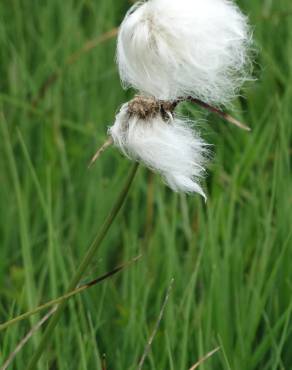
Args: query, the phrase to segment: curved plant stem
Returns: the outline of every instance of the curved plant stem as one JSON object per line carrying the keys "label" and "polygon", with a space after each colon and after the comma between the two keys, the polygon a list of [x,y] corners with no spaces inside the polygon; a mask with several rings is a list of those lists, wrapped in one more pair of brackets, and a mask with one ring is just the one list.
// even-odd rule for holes
{"label": "curved plant stem", "polygon": [[220,347],[217,348],[210,352],[206,355],[194,365],[188,370],[194,370],[196,369],[205,362],[216,353],[220,350]]}
{"label": "curved plant stem", "polygon": [[[94,39],[86,42],[81,49],[78,50],[70,56],[69,56],[65,62],[65,67],[67,67],[79,60],[81,56],[89,52],[96,47],[101,44],[117,36],[118,32],[118,28],[114,28]],[[42,84],[36,96],[32,101],[32,106],[35,108],[40,101],[44,97],[51,86],[58,80],[62,73],[63,68],[59,68],[59,69],[51,74],[47,78]]]}
{"label": "curved plant stem", "polygon": [[[129,174],[124,186],[121,191],[116,201],[108,215],[98,234],[93,242],[89,248],[85,256],[76,271],[68,288],[68,292],[71,292],[78,284],[91,262],[98,248],[104,239],[106,235],[118,214],[121,208],[124,203],[138,168],[138,163],[135,163],[132,168]],[[45,331],[41,341],[38,347],[32,357],[26,369],[27,370],[32,370],[36,369],[37,363],[51,338],[53,331],[57,324],[66,306],[67,300],[64,300],[58,307],[55,313],[52,317]]]}
{"label": "curved plant stem", "polygon": [[96,285],[113,276],[128,267],[133,263],[137,261],[142,256],[138,256],[130,261],[117,267],[109,272],[77,288],[72,291],[67,293],[64,295],[49,301],[31,310],[11,319],[11,320],[7,321],[0,325],[0,332],[5,329],[9,328],[10,326],[15,324],[30,317],[31,316],[36,314],[52,306],[56,306],[64,301],[68,300],[70,298],[75,296]]}
{"label": "curved plant stem", "polygon": [[229,114],[225,112],[198,99],[192,97],[188,97],[187,100],[188,101],[198,105],[199,106],[211,112],[216,114],[222,118],[226,121],[236,126],[241,129],[245,130],[246,131],[251,131],[250,127],[242,123],[238,120],[233,117]]}
{"label": "curved plant stem", "polygon": [[17,355],[30,339],[41,327],[49,318],[53,315],[57,308],[57,306],[55,306],[35,325],[33,327],[18,344],[15,349],[11,352],[9,356],[5,362],[1,367],[0,370],[7,370]]}
{"label": "curved plant stem", "polygon": [[174,279],[172,279],[167,291],[164,301],[157,320],[153,331],[148,341],[145,349],[140,361],[139,362],[138,366],[138,370],[142,370],[144,364],[147,357],[148,356],[151,349],[152,344],[156,336],[164,314],[172,289],[174,281]]}

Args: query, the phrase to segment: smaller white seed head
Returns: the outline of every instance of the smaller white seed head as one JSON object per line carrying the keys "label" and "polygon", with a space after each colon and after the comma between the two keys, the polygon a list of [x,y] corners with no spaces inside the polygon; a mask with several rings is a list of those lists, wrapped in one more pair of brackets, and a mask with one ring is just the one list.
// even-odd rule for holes
{"label": "smaller white seed head", "polygon": [[135,114],[129,112],[129,103],[123,105],[120,111],[117,115],[114,125],[109,129],[109,133],[113,139],[115,145],[128,157],[133,160],[141,161],[152,170],[162,175],[164,180],[172,190],[179,192],[193,193],[194,192],[198,193],[206,199],[205,193],[199,183],[200,179],[204,174],[203,166],[206,160],[206,156],[207,152],[206,145],[200,137],[190,127],[190,123],[177,117],[172,117],[170,111],[168,120],[160,113],[154,115],[150,115],[144,119]]}

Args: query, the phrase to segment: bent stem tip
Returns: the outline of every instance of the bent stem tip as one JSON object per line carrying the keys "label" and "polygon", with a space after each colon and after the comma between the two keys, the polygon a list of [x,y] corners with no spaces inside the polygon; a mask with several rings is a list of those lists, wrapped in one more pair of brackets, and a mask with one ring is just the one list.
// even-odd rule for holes
{"label": "bent stem tip", "polygon": [[109,137],[107,141],[97,150],[95,154],[92,158],[88,166],[88,169],[92,168],[92,167],[97,160],[100,156],[107,148],[113,144],[113,140],[112,137]]}

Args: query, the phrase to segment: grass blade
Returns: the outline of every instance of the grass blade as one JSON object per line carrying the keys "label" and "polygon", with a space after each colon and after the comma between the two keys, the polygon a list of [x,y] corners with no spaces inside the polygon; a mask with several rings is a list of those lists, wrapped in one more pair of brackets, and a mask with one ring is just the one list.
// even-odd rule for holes
{"label": "grass blade", "polygon": [[220,350],[220,347],[217,348],[210,352],[205,356],[189,369],[190,370],[194,370],[196,369],[211,357]]}
{"label": "grass blade", "polygon": [[154,340],[157,333],[164,314],[165,309],[168,302],[173,285],[174,280],[173,278],[169,286],[163,302],[162,308],[161,309],[156,323],[153,331],[147,343],[146,347],[138,365],[138,370],[142,370],[143,366],[148,355],[150,351],[153,341]]}
{"label": "grass blade", "polygon": [[62,296],[52,300],[37,307],[36,308],[16,317],[0,325],[0,331],[6,329],[12,325],[24,320],[37,313],[52,306],[57,305],[82,292],[90,288],[115,275],[119,272],[130,266],[130,265],[138,260],[141,256],[135,258],[131,261],[117,267],[111,271],[98,278],[93,280],[88,283],[81,286]]}
{"label": "grass blade", "polygon": [[1,370],[7,370],[7,369],[11,364],[16,356],[21,350],[29,340],[41,327],[55,312],[57,308],[58,307],[53,307],[37,324],[33,326],[33,327],[25,336],[11,353],[5,362],[0,369]]}
{"label": "grass blade", "polygon": [[[121,191],[115,203],[96,238],[93,242],[89,248],[87,253],[82,261],[79,266],[69,286],[68,291],[72,291],[76,287],[93,258],[98,248],[104,239],[124,203],[133,181],[139,165],[138,163],[135,163],[132,168],[129,174],[124,186]],[[32,357],[26,369],[27,370],[31,370],[35,369],[40,358],[47,345],[51,338],[53,331],[59,320],[66,305],[67,300],[64,300],[59,306],[57,310],[49,323],[47,328],[39,345]]]}

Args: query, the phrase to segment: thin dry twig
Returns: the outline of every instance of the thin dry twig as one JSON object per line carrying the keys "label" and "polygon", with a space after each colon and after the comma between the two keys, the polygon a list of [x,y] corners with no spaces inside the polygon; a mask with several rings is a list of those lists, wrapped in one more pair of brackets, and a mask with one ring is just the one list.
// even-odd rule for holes
{"label": "thin dry twig", "polygon": [[109,137],[105,143],[100,147],[92,158],[88,166],[89,170],[91,168],[100,156],[107,148],[113,144],[113,140],[112,137]]}
{"label": "thin dry twig", "polygon": [[1,370],[6,370],[11,364],[17,355],[29,340],[41,327],[55,312],[57,308],[57,306],[55,306],[31,329],[19,343],[13,351],[8,357],[7,359],[0,369]]}
{"label": "thin dry twig", "polygon": [[90,40],[85,43],[82,48],[75,52],[70,56],[67,59],[65,65],[70,65],[74,63],[79,60],[82,56],[98,46],[103,43],[117,36],[118,32],[118,28],[114,28],[92,40]]}
{"label": "thin dry twig", "polygon": [[143,354],[139,362],[138,366],[138,370],[141,370],[150,351],[153,342],[157,333],[164,314],[165,309],[168,302],[173,285],[174,281],[174,279],[172,279],[167,291],[161,310],[158,318],[153,331],[148,341]]}
{"label": "thin dry twig", "polygon": [[111,271],[105,274],[100,277],[80,286],[66,294],[62,296],[43,304],[32,310],[16,317],[0,325],[0,331],[1,331],[16,323],[21,321],[47,308],[52,306],[61,304],[65,301],[74,296],[90,288],[111,277],[127,268],[131,265],[139,260],[143,256],[139,255],[130,261],[115,268]]}
{"label": "thin dry twig", "polygon": [[207,360],[220,350],[220,347],[217,347],[217,348],[210,352],[205,356],[189,369],[190,370],[194,370],[196,369],[201,365]]}
{"label": "thin dry twig", "polygon": [[153,227],[154,209],[154,173],[150,171],[149,172],[147,184],[146,208],[146,217],[144,229],[144,243],[145,247],[146,247],[149,241],[149,239],[151,235],[151,231]]}
{"label": "thin dry twig", "polygon": [[106,355],[107,354],[103,354],[102,359],[102,370],[107,370]]}
{"label": "thin dry twig", "polygon": [[198,105],[207,110],[218,115],[226,121],[246,131],[251,131],[251,128],[246,125],[242,123],[238,120],[233,117],[229,114],[200,100],[192,97],[187,98],[187,102],[188,101]]}
{"label": "thin dry twig", "polygon": [[[87,41],[82,47],[67,58],[65,62],[65,67],[71,65],[77,61],[85,54],[89,52],[95,48],[99,45],[115,37],[118,33],[118,28],[114,28],[92,40]],[[42,84],[38,91],[36,95],[33,99],[31,103],[34,108],[38,105],[39,101],[43,99],[49,89],[59,78],[61,74],[62,69],[58,69],[60,70],[54,72],[50,75],[47,78]]]}

